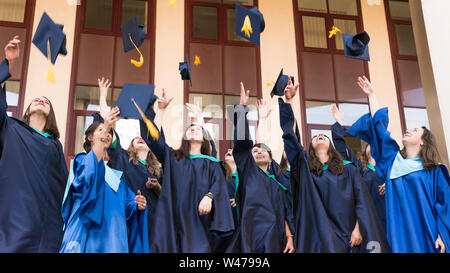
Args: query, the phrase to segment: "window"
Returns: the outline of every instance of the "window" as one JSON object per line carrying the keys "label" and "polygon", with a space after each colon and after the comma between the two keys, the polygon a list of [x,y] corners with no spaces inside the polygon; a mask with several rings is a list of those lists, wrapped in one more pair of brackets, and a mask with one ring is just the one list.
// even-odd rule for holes
{"label": "window", "polygon": [[[68,135],[66,139],[67,155],[72,158],[76,153],[83,152],[84,132],[93,121],[91,115],[99,110],[99,91],[97,79],[102,76],[111,80],[112,84],[107,97],[107,102],[110,107],[116,103],[125,82],[148,84],[153,83],[154,60],[153,56],[154,52],[155,1],[149,0],[83,0],[77,11],[77,19],[74,52],[74,62],[71,83],[71,93],[69,102]],[[146,26],[146,37],[139,49],[144,56],[144,65],[138,69],[129,63],[131,58],[138,59],[139,55],[135,49],[124,54],[120,25],[135,16],[138,18],[138,23]]]}
{"label": "window", "polygon": [[[235,33],[235,3],[237,2],[249,8],[257,5],[257,1],[249,0],[232,1],[228,0],[201,0],[196,1],[186,1],[186,24],[190,27],[186,28],[186,52],[188,53],[191,67],[192,87],[186,81],[185,86],[185,101],[199,105],[203,109],[206,122],[211,134],[213,134],[219,158],[223,158],[228,148],[232,148],[233,130],[232,122],[227,118],[226,105],[239,104],[240,82],[244,82],[245,88],[251,90],[249,105],[250,111],[248,115],[251,133],[254,141],[257,120],[256,101],[261,92],[260,80],[260,55],[259,48],[255,45],[242,38]],[[196,55],[200,58],[201,64],[197,66],[192,65]]]}
{"label": "window", "polygon": [[424,126],[429,127],[428,119],[420,72],[417,57],[410,13],[410,9],[408,0],[387,0],[385,4],[386,13],[391,46],[391,51],[398,97],[398,102],[400,109],[401,122],[403,130]]}
{"label": "window", "polygon": [[25,89],[26,74],[27,74],[26,68],[31,44],[32,19],[31,15],[34,11],[35,0],[2,0],[0,3],[0,41],[1,49],[0,56],[1,60],[5,59],[3,47],[16,35],[19,35],[21,42],[19,59],[10,67],[11,78],[6,81],[6,98],[8,105],[7,111],[9,115],[17,118],[21,118],[23,107],[23,100]]}
{"label": "window", "polygon": [[[309,143],[312,137],[319,133],[323,133],[331,138],[330,126],[336,122],[331,112],[332,106],[336,104],[345,114],[344,126],[350,126],[362,115],[368,112],[368,102],[366,97],[356,84],[357,77],[363,75],[368,76],[368,65],[365,61],[344,57],[343,37],[341,32],[329,39],[328,35],[333,25],[339,28],[342,32],[354,35],[363,31],[360,2],[356,0],[294,0],[296,33],[298,42],[297,47],[301,87],[301,98],[303,126],[304,144]],[[352,145],[357,148],[363,145]]]}

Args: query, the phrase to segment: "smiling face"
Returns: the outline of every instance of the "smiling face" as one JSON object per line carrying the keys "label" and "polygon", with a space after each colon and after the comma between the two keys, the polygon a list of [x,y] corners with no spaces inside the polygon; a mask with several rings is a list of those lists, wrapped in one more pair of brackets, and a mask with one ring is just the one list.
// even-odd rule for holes
{"label": "smiling face", "polygon": [[199,142],[203,142],[204,140],[203,131],[201,126],[197,125],[193,125],[187,129],[186,134],[186,140],[191,141]]}
{"label": "smiling face", "polygon": [[405,147],[412,146],[423,145],[422,134],[423,136],[424,130],[423,128],[415,128],[413,129],[408,129],[404,134],[402,140],[402,142]]}
{"label": "smiling face", "polygon": [[40,113],[47,117],[49,115],[51,106],[50,107],[50,102],[47,98],[43,97],[39,97],[39,98],[34,99],[31,103],[29,107],[29,115],[31,115],[35,113]]}
{"label": "smiling face", "polygon": [[258,147],[253,147],[252,152],[252,154],[256,163],[259,165],[263,164],[267,164],[271,162],[271,158],[269,153],[266,149]]}
{"label": "smiling face", "polygon": [[143,151],[150,151],[150,150],[145,141],[142,137],[138,136],[139,137],[135,137],[132,142],[133,146],[136,151],[136,152]]}
{"label": "smiling face", "polygon": [[92,134],[93,135],[88,136],[88,139],[91,143],[93,147],[93,144],[99,142],[99,141],[103,143],[105,147],[106,148],[110,146],[112,142],[112,135],[110,132],[106,134],[105,133],[107,132],[105,132],[107,128],[106,127],[102,122],[95,130]]}
{"label": "smiling face", "polygon": [[316,150],[316,149],[321,148],[328,150],[330,146],[330,139],[326,136],[323,134],[319,134],[315,136],[314,136],[311,142],[312,143],[312,147]]}

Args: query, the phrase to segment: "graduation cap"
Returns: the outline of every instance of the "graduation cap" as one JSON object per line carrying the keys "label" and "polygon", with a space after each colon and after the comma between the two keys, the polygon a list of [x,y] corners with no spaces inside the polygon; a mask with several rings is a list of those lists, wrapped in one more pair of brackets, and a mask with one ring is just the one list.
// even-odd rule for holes
{"label": "graduation cap", "polygon": [[159,139],[159,133],[154,125],[147,117],[145,113],[154,103],[157,99],[156,95],[154,95],[154,85],[125,83],[121,93],[115,105],[120,109],[120,116],[126,118],[142,119],[146,125],[148,130],[147,135],[149,132],[154,139]]}
{"label": "graduation cap", "polygon": [[[272,98],[275,95],[280,96],[284,96],[284,91],[289,82],[289,76],[283,74],[283,69],[281,69],[281,71],[275,83],[270,95],[271,95]],[[291,80],[294,85],[294,77],[291,76]]]}
{"label": "graduation cap", "polygon": [[136,17],[134,17],[129,20],[121,24],[121,28],[122,38],[124,48],[124,52],[127,52],[133,49],[136,49],[140,55],[140,60],[138,61],[131,59],[130,62],[137,67],[141,67],[144,62],[143,56],[139,48],[142,44],[145,38],[146,34],[146,30],[144,25],[139,25]]}
{"label": "graduation cap", "polygon": [[190,80],[190,84],[192,88],[192,84],[190,68],[188,55],[186,55],[187,61],[185,62],[181,62],[179,63],[179,67],[180,73],[182,80]]}
{"label": "graduation cap", "polygon": [[343,34],[344,52],[345,56],[352,58],[361,59],[361,60],[370,61],[369,51],[368,44],[370,40],[369,36],[365,31],[363,32],[355,35],[351,35],[344,33]]}
{"label": "graduation cap", "polygon": [[236,3],[235,7],[236,13],[236,33],[240,36],[259,46],[260,42],[260,33],[264,32],[265,27],[265,23],[264,18],[260,11],[255,7],[248,9],[244,7],[237,3]]}
{"label": "graduation cap", "polygon": [[66,45],[66,36],[63,31],[63,25],[57,24],[50,18],[46,12],[44,12],[41,18],[35,33],[33,37],[32,42],[49,60],[50,64],[47,75],[47,80],[55,84],[55,78],[52,65],[53,63],[54,65],[59,54],[65,55],[67,54]]}

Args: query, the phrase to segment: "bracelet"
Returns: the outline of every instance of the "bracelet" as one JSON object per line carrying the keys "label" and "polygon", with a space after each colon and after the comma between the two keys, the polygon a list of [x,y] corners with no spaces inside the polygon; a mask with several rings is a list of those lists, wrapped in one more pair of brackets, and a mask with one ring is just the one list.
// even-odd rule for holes
{"label": "bracelet", "polygon": [[209,197],[212,201],[213,199],[213,194],[211,193],[207,193],[205,196]]}

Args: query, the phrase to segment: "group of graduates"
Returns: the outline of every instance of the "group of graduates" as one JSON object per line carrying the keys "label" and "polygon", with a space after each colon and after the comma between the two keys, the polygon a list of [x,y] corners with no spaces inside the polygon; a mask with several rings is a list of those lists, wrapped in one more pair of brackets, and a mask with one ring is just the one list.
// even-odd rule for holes
{"label": "group of graduates", "polygon": [[[5,47],[6,58],[0,65],[0,162],[0,252],[160,253],[291,253],[418,252],[422,253],[445,252],[450,248],[450,178],[446,167],[441,163],[434,135],[425,127],[407,130],[402,137],[402,150],[388,131],[388,109],[379,107],[374,88],[365,76],[356,81],[369,100],[370,112],[359,119],[347,130],[342,126],[343,114],[334,106],[333,112],[336,122],[332,127],[332,140],[322,134],[313,137],[306,150],[302,145],[299,131],[291,105],[300,86],[289,79],[284,89],[284,95],[278,99],[284,151],[280,165],[273,159],[271,149],[261,141],[266,131],[264,125],[270,113],[268,104],[263,100],[258,101],[259,122],[256,135],[256,144],[251,140],[247,117],[249,92],[241,82],[240,103],[227,109],[234,126],[233,149],[228,151],[223,162],[217,159],[214,142],[206,129],[200,107],[190,104],[185,104],[197,121],[187,126],[178,149],[174,149],[166,143],[162,123],[164,111],[171,102],[163,91],[161,98],[154,96],[145,112],[158,131],[156,139],[149,133],[147,123],[140,119],[141,135],[132,140],[127,151],[121,147],[119,134],[114,129],[122,110],[117,107],[108,108],[106,98],[110,81],[100,78],[100,112],[94,115],[94,121],[85,132],[84,152],[76,155],[67,169],[52,104],[46,96],[34,99],[26,109],[22,120],[7,116],[6,88],[4,82],[10,77],[9,68],[19,56],[19,40],[16,36]],[[361,157],[355,156],[344,140],[346,133],[363,140],[369,144]]]}

